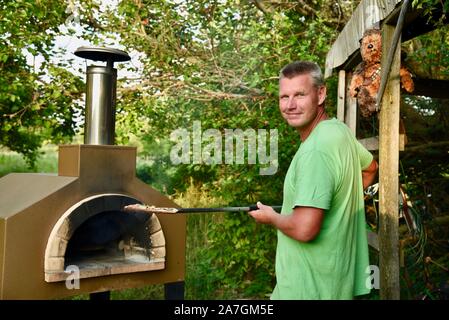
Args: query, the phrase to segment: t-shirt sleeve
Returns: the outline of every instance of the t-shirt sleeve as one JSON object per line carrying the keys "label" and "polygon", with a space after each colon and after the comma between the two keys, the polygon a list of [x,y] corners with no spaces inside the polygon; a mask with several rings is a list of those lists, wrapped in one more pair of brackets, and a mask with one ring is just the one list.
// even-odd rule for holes
{"label": "t-shirt sleeve", "polygon": [[330,207],[335,184],[334,170],[331,169],[332,165],[327,155],[318,151],[312,151],[302,156],[297,163],[297,179],[295,185],[295,197],[294,202],[295,206],[305,206],[318,208],[328,210]]}
{"label": "t-shirt sleeve", "polygon": [[360,164],[362,170],[366,169],[371,163],[373,159],[373,155],[359,142],[357,141],[356,143],[358,151],[359,158]]}

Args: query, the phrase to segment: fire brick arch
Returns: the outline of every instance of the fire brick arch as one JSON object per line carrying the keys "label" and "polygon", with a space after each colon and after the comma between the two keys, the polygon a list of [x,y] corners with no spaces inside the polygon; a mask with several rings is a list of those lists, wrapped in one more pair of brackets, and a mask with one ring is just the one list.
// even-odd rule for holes
{"label": "fire brick arch", "polygon": [[[50,282],[65,281],[68,275],[65,271],[65,261],[67,245],[77,228],[88,219],[100,213],[110,211],[119,211],[125,206],[131,204],[141,204],[142,202],[127,195],[112,193],[98,194],[84,199],[78,202],[68,209],[57,221],[51,232],[46,246],[44,263],[45,281]],[[166,253],[165,244],[165,237],[159,220],[154,213],[150,219],[148,232],[151,240],[151,257],[149,261],[143,263],[127,266],[126,272],[133,272],[165,269],[165,257]],[[94,273],[90,270],[81,271],[80,278],[84,278],[114,274],[123,273],[123,266],[116,268],[110,266],[106,268],[96,268]],[[136,248],[130,247],[130,251],[133,255]]]}

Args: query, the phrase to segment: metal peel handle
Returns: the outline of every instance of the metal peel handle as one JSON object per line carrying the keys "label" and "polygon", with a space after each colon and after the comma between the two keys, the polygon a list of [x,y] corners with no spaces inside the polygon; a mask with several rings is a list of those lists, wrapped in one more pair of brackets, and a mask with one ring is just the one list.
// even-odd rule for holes
{"label": "metal peel handle", "polygon": [[[198,208],[171,208],[150,206],[141,204],[131,204],[133,205],[128,205],[123,208],[123,211],[128,212],[158,213],[168,214],[185,213],[197,213],[220,212],[246,212],[259,209],[256,205],[241,207],[232,207]],[[271,206],[275,211],[280,212],[282,206]]]}

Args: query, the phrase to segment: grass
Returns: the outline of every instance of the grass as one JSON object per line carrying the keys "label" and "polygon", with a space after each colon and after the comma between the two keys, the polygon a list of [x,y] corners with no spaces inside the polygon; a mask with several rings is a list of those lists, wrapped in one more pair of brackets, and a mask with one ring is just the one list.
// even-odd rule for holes
{"label": "grass", "polygon": [[15,152],[9,151],[5,149],[0,149],[0,177],[13,172],[19,173],[28,172],[53,173],[57,173],[57,166],[58,168],[57,159],[58,158],[57,151],[57,146],[51,145],[45,145],[41,150],[41,155],[38,159],[36,165],[36,170],[28,167],[22,155]]}
{"label": "grass", "polygon": [[156,285],[146,286],[139,288],[133,288],[121,290],[111,291],[111,299],[114,300],[160,300],[164,299],[164,284],[158,284]]}

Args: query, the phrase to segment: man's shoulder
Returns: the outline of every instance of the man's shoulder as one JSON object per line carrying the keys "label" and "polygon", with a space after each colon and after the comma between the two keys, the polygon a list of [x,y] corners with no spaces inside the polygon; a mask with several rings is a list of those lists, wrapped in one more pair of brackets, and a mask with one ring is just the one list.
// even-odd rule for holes
{"label": "man's shoulder", "polygon": [[345,131],[349,130],[348,126],[343,122],[335,118],[331,118],[323,121],[318,124],[320,125],[316,128],[320,131],[333,131],[331,132],[338,131]]}
{"label": "man's shoulder", "polygon": [[329,120],[322,121],[317,128],[317,133],[316,137],[317,147],[326,149],[329,147],[337,147],[343,143],[349,142],[348,139],[351,139],[351,133],[347,125],[340,121],[334,118]]}

